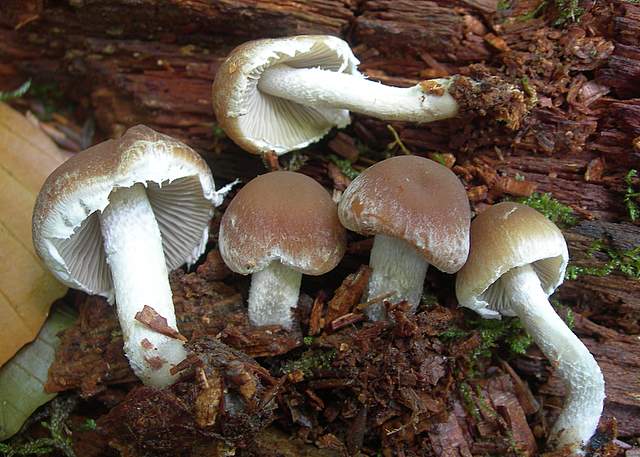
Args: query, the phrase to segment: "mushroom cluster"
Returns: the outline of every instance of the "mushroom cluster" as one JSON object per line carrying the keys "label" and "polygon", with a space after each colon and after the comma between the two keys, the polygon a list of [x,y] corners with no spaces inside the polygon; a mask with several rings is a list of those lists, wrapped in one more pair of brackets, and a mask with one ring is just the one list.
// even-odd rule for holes
{"label": "mushroom cluster", "polygon": [[[449,275],[457,272],[456,291],[460,305],[472,309],[484,317],[518,316],[544,354],[551,360],[567,388],[567,400],[550,436],[553,444],[578,448],[592,437],[604,405],[604,381],[599,366],[582,342],[567,328],[548,302],[548,296],[561,284],[569,256],[561,230],[534,209],[513,203],[499,203],[482,212],[473,222],[465,189],[451,169],[419,156],[399,156],[378,162],[353,179],[337,205],[320,183],[300,173],[280,171],[260,175],[246,184],[230,203],[221,220],[219,239],[220,256],[233,272],[252,276],[248,300],[249,319],[254,326],[278,325],[290,330],[297,325],[293,312],[299,300],[302,275],[323,275],[336,267],[345,253],[346,229],[375,238],[370,257],[371,274],[365,298],[373,304],[365,310],[370,320],[386,319],[386,308],[379,300],[409,303],[409,312],[417,311],[429,263]],[[216,191],[210,169],[195,151],[180,142],[140,125],[127,131],[119,140],[108,140],[74,156],[49,176],[38,197],[33,216],[33,239],[36,250],[55,275],[66,285],[115,301],[124,339],[124,350],[136,375],[146,384],[163,388],[176,380],[170,370],[185,358],[184,340],[177,327],[167,272],[183,264],[195,262],[204,251],[214,206],[220,205],[225,190]],[[219,70],[213,88],[213,105],[219,123],[236,143],[253,153],[271,151],[281,154],[319,140],[331,127],[348,125],[350,110],[390,120],[427,122],[456,115],[458,105],[447,91],[447,80],[434,81],[441,91],[427,90],[424,83],[404,90],[368,81],[356,70],[358,62],[346,42],[330,36],[302,36],[250,42],[235,49]]]}

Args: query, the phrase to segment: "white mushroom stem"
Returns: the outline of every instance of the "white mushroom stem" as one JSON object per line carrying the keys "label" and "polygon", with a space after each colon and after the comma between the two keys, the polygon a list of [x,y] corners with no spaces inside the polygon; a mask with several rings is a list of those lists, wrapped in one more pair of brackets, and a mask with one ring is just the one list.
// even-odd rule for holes
{"label": "white mushroom stem", "polygon": [[531,265],[511,269],[500,279],[504,282],[505,292],[512,302],[512,309],[521,320],[525,328],[545,355],[549,359],[564,383],[566,390],[566,396],[563,409],[553,427],[549,439],[549,443],[559,448],[570,444],[578,453],[580,447],[587,443],[596,430],[602,410],[605,396],[603,375],[595,359],[578,337],[570,330],[552,308],[541,286],[539,278]]}
{"label": "white mushroom stem", "polygon": [[287,329],[291,329],[293,323],[292,314],[292,308],[296,308],[299,296],[302,274],[284,265],[279,261],[275,260],[261,271],[252,274],[251,285],[248,302],[248,310],[250,322],[255,326],[272,325],[279,325]]}
{"label": "white mushroom stem", "polygon": [[169,372],[170,368],[184,359],[186,354],[182,342],[157,332],[135,319],[136,314],[147,304],[167,320],[169,326],[177,330],[176,320],[165,260],[160,231],[143,185],[137,184],[132,187],[116,189],[110,195],[110,202],[100,215],[100,222],[106,255],[113,281],[118,315],[124,338],[124,351],[134,372],[145,384],[157,387],[164,387],[176,380]]}
{"label": "white mushroom stem", "polygon": [[257,84],[260,91],[305,105],[325,108],[344,109],[385,120],[420,122],[427,122],[454,117],[458,111],[458,104],[447,91],[450,81],[446,79],[431,80],[430,84],[443,89],[443,95],[437,95],[425,91],[420,84],[409,88],[392,87],[368,80],[361,76],[314,68],[302,69],[293,68],[286,65],[276,65],[265,70]]}
{"label": "white mushroom stem", "polygon": [[[371,251],[369,265],[372,270],[368,286],[367,299],[372,299],[393,292],[394,294],[388,300],[395,302],[406,300],[411,306],[411,313],[415,311],[421,299],[425,277],[429,265],[424,258],[415,248],[405,241],[397,238],[379,234],[374,237],[374,244]],[[366,312],[370,320],[382,320],[386,318],[386,311],[383,303],[375,303],[366,308]]]}

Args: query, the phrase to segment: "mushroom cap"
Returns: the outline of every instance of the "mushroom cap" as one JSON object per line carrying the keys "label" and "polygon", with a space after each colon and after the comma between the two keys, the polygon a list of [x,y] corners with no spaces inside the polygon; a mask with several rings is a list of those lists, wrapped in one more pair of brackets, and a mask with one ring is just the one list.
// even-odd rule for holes
{"label": "mushroom cap", "polygon": [[274,260],[278,260],[286,266],[307,275],[321,275],[333,269],[343,257],[346,244],[346,232],[338,219],[336,206],[327,191],[313,179],[303,174],[285,171],[276,171],[256,177],[243,187],[231,202],[222,217],[219,235],[219,247],[223,259],[230,269],[241,274],[250,274],[263,270]]}
{"label": "mushroom cap", "polygon": [[568,252],[565,240],[557,226],[544,216],[528,206],[511,202],[503,202],[492,206],[476,217],[471,225],[471,247],[468,261],[458,273],[456,281],[456,292],[460,305],[470,308],[487,318],[497,318],[501,315],[511,316],[515,315],[511,310],[510,297],[504,295],[504,285],[500,279],[510,269],[530,264],[539,277],[544,292],[548,297],[562,283],[568,261]]}
{"label": "mushroom cap", "polygon": [[429,159],[409,155],[393,157],[377,163],[364,171],[353,181],[345,191],[340,202],[338,212],[342,224],[349,229],[364,235],[382,234],[405,240],[423,255],[426,261],[442,271],[453,274],[462,267],[468,255],[470,214],[469,202],[464,188],[456,176],[447,168]]}
{"label": "mushroom cap", "polygon": [[101,295],[113,302],[114,293],[110,270],[106,262],[98,213],[109,204],[109,195],[113,189],[130,187],[138,183],[144,184],[160,229],[167,268],[171,270],[185,263],[192,263],[203,253],[208,237],[208,225],[213,213],[213,205],[221,204],[221,196],[216,192],[211,171],[201,157],[185,144],[142,125],[138,125],[128,130],[121,139],[105,141],[75,155],[55,170],[46,180],[36,200],[32,223],[33,243],[37,253],[57,278],[66,285],[93,294]]}
{"label": "mushroom cap", "polygon": [[242,148],[254,154],[272,151],[279,155],[295,149],[300,149],[320,139],[334,126],[343,127],[351,123],[348,110],[306,106],[261,92],[257,87],[261,74],[269,67],[280,64],[285,64],[294,68],[317,68],[350,74],[359,74],[357,70],[358,61],[345,41],[333,36],[304,35],[292,37],[258,40],[245,43],[235,48],[219,68],[212,88],[213,106],[217,121],[231,139]]}

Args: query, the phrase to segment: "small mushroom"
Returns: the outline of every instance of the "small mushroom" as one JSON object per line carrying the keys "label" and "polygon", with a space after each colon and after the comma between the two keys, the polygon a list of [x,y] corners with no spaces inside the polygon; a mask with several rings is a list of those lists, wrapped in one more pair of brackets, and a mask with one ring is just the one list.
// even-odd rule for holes
{"label": "small mushroom", "polygon": [[516,203],[504,202],[492,206],[476,217],[471,226],[471,246],[469,260],[457,275],[456,292],[460,305],[470,308],[486,318],[499,319],[501,315],[519,317],[525,328],[545,355],[552,363],[568,390],[564,407],[551,431],[549,443],[559,447],[572,446],[577,453],[595,432],[602,411],[605,394],[603,376],[597,363],[586,347],[565,324],[549,303],[548,297],[562,283],[568,260],[567,245],[560,230],[550,221],[532,208]]}
{"label": "small mushroom", "polygon": [[359,62],[346,42],[334,36],[309,36],[264,39],[245,43],[234,49],[218,70],[213,86],[213,106],[217,120],[230,138],[247,151],[257,154],[272,151],[279,155],[305,146],[320,139],[334,126],[343,127],[350,123],[349,110],[386,120],[427,122],[456,116],[459,105],[447,91],[451,81],[447,79],[429,81],[407,88],[392,87],[365,79],[356,69]]}
{"label": "small mushroom", "polygon": [[[391,300],[398,301],[405,300],[409,302],[414,313],[421,298],[425,276],[429,263],[446,273],[454,273],[462,267],[468,255],[470,212],[468,199],[463,186],[455,175],[447,168],[431,160],[416,156],[398,156],[377,163],[360,174],[345,191],[339,204],[338,212],[341,223],[349,229],[364,235],[375,235],[369,263],[372,270],[368,286],[367,298],[371,299],[392,293]],[[374,303],[367,308],[367,314],[371,320],[384,320],[386,312],[382,303]]]}
{"label": "small mushroom", "polygon": [[333,269],[345,254],[346,234],[338,219],[336,207],[328,192],[313,179],[302,174],[285,171],[277,171],[258,176],[243,187],[231,202],[222,217],[219,235],[219,246],[222,257],[229,268],[235,272],[246,275],[252,274],[248,303],[250,321],[255,325],[280,325],[289,330],[293,324],[291,309],[297,306],[302,274],[321,275]]}
{"label": "small mushroom", "polygon": [[[187,262],[192,263],[203,253],[208,237],[208,225],[213,213],[213,205],[221,204],[222,194],[216,191],[210,169],[197,153],[182,143],[143,126],[137,126],[128,130],[120,140],[106,141],[77,154],[53,172],[44,183],[36,202],[33,215],[33,242],[37,252],[57,278],[70,287],[106,297],[112,304],[115,300],[124,339],[124,350],[135,373],[145,384],[160,387],[170,384],[175,378],[168,371],[186,356],[178,331],[167,272]],[[158,327],[135,319],[144,310],[151,311]]]}

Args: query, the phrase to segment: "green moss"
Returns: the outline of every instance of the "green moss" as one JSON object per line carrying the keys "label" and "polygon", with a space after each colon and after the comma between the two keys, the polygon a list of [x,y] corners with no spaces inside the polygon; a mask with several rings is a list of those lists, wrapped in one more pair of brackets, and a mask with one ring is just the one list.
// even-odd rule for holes
{"label": "green moss", "polygon": [[511,1],[509,0],[499,0],[496,6],[497,11],[503,11],[507,10],[511,8]]}
{"label": "green moss", "polygon": [[[554,22],[554,25],[559,26],[566,25],[564,24],[578,22],[585,10],[579,6],[580,0],[554,0],[553,4],[554,4],[557,11],[557,16]],[[518,20],[525,21],[540,17],[546,8],[548,6],[552,4],[547,0],[543,0],[532,10],[517,17]]]}
{"label": "green moss", "polygon": [[306,346],[310,346],[313,344],[314,338],[313,336],[307,336],[303,338],[303,342]]}
{"label": "green moss", "polygon": [[555,0],[556,7],[558,10],[558,16],[555,21],[553,25],[563,25],[567,23],[573,23],[578,22],[581,16],[584,12],[584,9],[579,6],[579,0]]}
{"label": "green moss", "polygon": [[29,79],[15,90],[6,92],[0,91],[0,102],[8,101],[15,98],[19,98],[28,92],[31,86],[31,80]]}
{"label": "green moss", "polygon": [[95,420],[91,418],[87,418],[84,422],[79,428],[80,431],[92,431],[96,429],[97,428],[97,424]]}
{"label": "green moss", "polygon": [[437,162],[444,166],[447,166],[446,161],[442,153],[434,153],[432,155],[431,153],[431,158]]}
{"label": "green moss", "polygon": [[[71,396],[58,396],[43,409],[40,416],[48,417],[48,421],[43,421],[39,423],[49,431],[50,436],[40,438],[33,440],[26,440],[19,434],[14,437],[7,442],[0,444],[0,454],[6,457],[43,455],[52,453],[57,450],[59,455],[63,455],[66,457],[76,457],[72,447],[71,434],[66,422],[71,412],[77,404],[77,397]],[[38,417],[37,413],[32,417]]]}
{"label": "green moss", "polygon": [[530,196],[525,198],[521,198],[517,200],[519,202],[535,209],[557,224],[565,227],[569,227],[577,224],[578,220],[574,215],[572,209],[568,206],[560,202],[549,193],[534,193]]}
{"label": "green moss", "polygon": [[515,318],[505,317],[500,320],[476,318],[469,319],[469,329],[461,329],[455,326],[451,327],[439,335],[440,339],[447,342],[467,337],[473,332],[478,332],[480,337],[480,344],[470,355],[470,360],[475,361],[482,358],[490,358],[494,349],[499,348],[503,348],[513,355],[519,355],[524,354],[533,341],[531,337],[526,333],[519,319]]}
{"label": "green moss", "polygon": [[299,359],[287,361],[280,370],[284,373],[290,373],[298,370],[303,372],[305,376],[311,376],[316,369],[329,369],[336,355],[336,350],[329,350],[319,349],[317,350],[308,350],[303,353]]}
{"label": "green moss", "polygon": [[226,134],[224,130],[218,125],[214,124],[212,128],[212,132],[214,139],[219,140],[226,138]]}
{"label": "green moss", "polygon": [[328,157],[340,170],[344,175],[350,179],[355,179],[359,175],[359,171],[355,170],[352,166],[352,162],[346,159],[342,159],[337,156],[331,153]]}
{"label": "green moss", "polygon": [[534,9],[517,17],[516,19],[520,21],[527,21],[533,19],[537,17],[542,13],[548,2],[544,0],[538,4]]}
{"label": "green moss", "polygon": [[309,159],[308,156],[298,151],[294,151],[287,156],[289,156],[288,161],[284,167],[287,171],[297,171],[305,165]]}
{"label": "green moss", "polygon": [[637,202],[638,197],[640,197],[640,192],[635,188],[634,183],[638,175],[637,170],[632,169],[626,174],[625,178],[626,190],[625,188],[624,202],[626,207],[630,218],[633,223],[640,218],[640,208]]}
{"label": "green moss", "polygon": [[601,265],[595,266],[585,266],[569,265],[566,271],[565,278],[569,280],[574,280],[583,275],[601,276],[606,276],[616,271],[635,279],[640,279],[640,246],[624,251],[619,251],[611,247],[601,240],[596,240],[592,244],[587,252],[591,257],[596,253],[605,254],[608,258],[607,262]]}
{"label": "green moss", "polygon": [[463,402],[464,407],[471,416],[478,421],[482,420],[481,419],[480,412],[477,406],[474,398],[472,389],[468,383],[463,381],[459,385],[459,390],[460,396]]}

